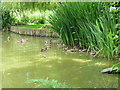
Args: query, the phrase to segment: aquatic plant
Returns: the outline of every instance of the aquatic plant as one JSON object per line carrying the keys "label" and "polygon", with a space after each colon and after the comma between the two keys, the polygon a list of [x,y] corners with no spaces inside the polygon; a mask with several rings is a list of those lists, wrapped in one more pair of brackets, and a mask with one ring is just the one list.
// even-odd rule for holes
{"label": "aquatic plant", "polygon": [[111,71],[115,69],[115,68],[119,68],[115,71],[118,72],[120,72],[120,62],[116,64],[115,63],[112,67],[112,70]]}
{"label": "aquatic plant", "polygon": [[52,27],[59,35],[62,40],[62,43],[64,43],[71,46],[77,46],[86,48],[92,51],[96,51],[99,52],[105,56],[106,56],[109,58],[115,56],[113,55],[117,55],[118,45],[118,32],[116,28],[116,23],[115,16],[114,14],[110,14],[110,3],[102,2],[69,2],[61,4],[60,4],[58,8],[52,12],[54,13],[50,15],[49,20],[50,23]]}
{"label": "aquatic plant", "polygon": [[32,79],[34,80],[29,80],[25,82],[28,84],[32,84],[30,83],[35,84],[35,88],[67,88],[68,86],[64,83],[60,83],[56,80],[52,80],[44,79]]}

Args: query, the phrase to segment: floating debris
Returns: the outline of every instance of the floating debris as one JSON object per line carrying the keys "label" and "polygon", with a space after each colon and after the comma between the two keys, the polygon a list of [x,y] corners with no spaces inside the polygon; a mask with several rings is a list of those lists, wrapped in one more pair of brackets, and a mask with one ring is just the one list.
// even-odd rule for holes
{"label": "floating debris", "polygon": [[117,67],[113,69],[111,68],[109,68],[101,70],[101,73],[108,73],[109,74],[118,73],[120,72],[116,72],[118,69],[118,67]]}

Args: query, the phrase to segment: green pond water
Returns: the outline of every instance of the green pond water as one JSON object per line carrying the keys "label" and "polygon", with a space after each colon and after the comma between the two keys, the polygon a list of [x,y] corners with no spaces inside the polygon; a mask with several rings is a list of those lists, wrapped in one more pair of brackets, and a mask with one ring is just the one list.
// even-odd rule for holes
{"label": "green pond water", "polygon": [[[84,88],[117,88],[118,86],[118,75],[116,74],[104,74],[100,73],[100,70],[107,68],[111,66],[115,63],[115,61],[113,62],[109,60],[101,58],[94,58],[89,55],[86,53],[77,52],[75,53],[70,53],[63,51],[63,49],[59,47],[57,47],[57,38],[37,37],[24,36],[20,36],[20,35],[8,32],[3,32],[1,38],[2,36],[2,67],[0,70],[1,73],[2,71],[2,87],[5,88],[30,88],[34,86],[27,85],[26,86],[25,81],[32,79],[44,79],[49,78],[50,80],[54,79],[59,81],[57,82],[63,83],[65,82],[68,86],[73,88],[77,87]],[[40,52],[40,49],[45,47],[45,41],[47,40],[52,40],[51,49],[45,52]],[[23,39],[30,39],[25,43],[18,43],[17,41]],[[9,41],[7,38],[9,35],[11,38]]]}

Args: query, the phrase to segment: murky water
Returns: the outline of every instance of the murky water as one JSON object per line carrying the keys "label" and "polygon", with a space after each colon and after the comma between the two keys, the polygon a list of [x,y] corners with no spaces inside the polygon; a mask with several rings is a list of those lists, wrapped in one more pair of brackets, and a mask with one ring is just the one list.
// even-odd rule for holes
{"label": "murky water", "polygon": [[[118,75],[109,74],[103,74],[98,71],[102,70],[102,69],[110,67],[114,62],[109,61],[104,59],[97,58],[95,59],[85,53],[78,52],[74,53],[68,53],[63,51],[62,48],[57,47],[56,43],[57,39],[55,39],[44,37],[38,37],[22,36],[11,33],[6,33],[4,32],[2,36],[2,66],[4,66],[0,70],[3,74],[2,79],[3,79],[2,86],[4,88],[25,88],[29,87],[30,88],[31,87],[27,85],[26,86],[25,81],[31,79],[44,79],[48,77],[50,80],[55,79],[62,83],[64,82],[70,87],[90,88],[95,88],[93,87],[100,88],[117,88],[118,86]],[[48,40],[52,40],[52,42],[51,49],[45,52],[40,52],[40,49],[45,47],[45,41]],[[18,43],[17,40],[21,40],[22,39],[30,39],[25,43]],[[11,36],[10,40],[7,39],[8,36]]]}

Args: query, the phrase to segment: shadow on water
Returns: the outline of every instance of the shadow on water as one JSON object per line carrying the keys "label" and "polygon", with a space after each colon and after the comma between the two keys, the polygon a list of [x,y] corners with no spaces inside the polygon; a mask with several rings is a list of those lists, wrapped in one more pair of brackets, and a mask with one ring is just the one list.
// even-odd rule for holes
{"label": "shadow on water", "polygon": [[[55,79],[62,83],[65,82],[69,87],[92,88],[96,87],[97,88],[117,88],[118,86],[118,76],[116,75],[100,74],[102,73],[98,72],[104,68],[109,67],[114,63],[101,58],[95,59],[85,53],[75,52],[77,53],[68,53],[63,51],[62,48],[58,48],[56,44],[57,43],[57,39],[38,37],[20,36],[15,34],[7,33],[9,34],[3,33],[2,42],[3,54],[2,58],[3,62],[3,70],[2,68],[3,76],[3,87],[6,88],[15,88],[17,87],[22,88],[33,87],[28,85],[27,86],[24,82],[27,80],[32,79],[43,79],[47,78],[51,79]],[[41,48],[45,47],[45,41],[47,40],[51,40],[54,42],[51,46],[52,48],[45,52],[40,52]],[[17,40],[21,40],[22,38],[27,39],[25,38],[29,39],[27,43],[21,44],[23,43],[17,43]],[[6,40],[9,35],[11,37],[10,41]]]}

